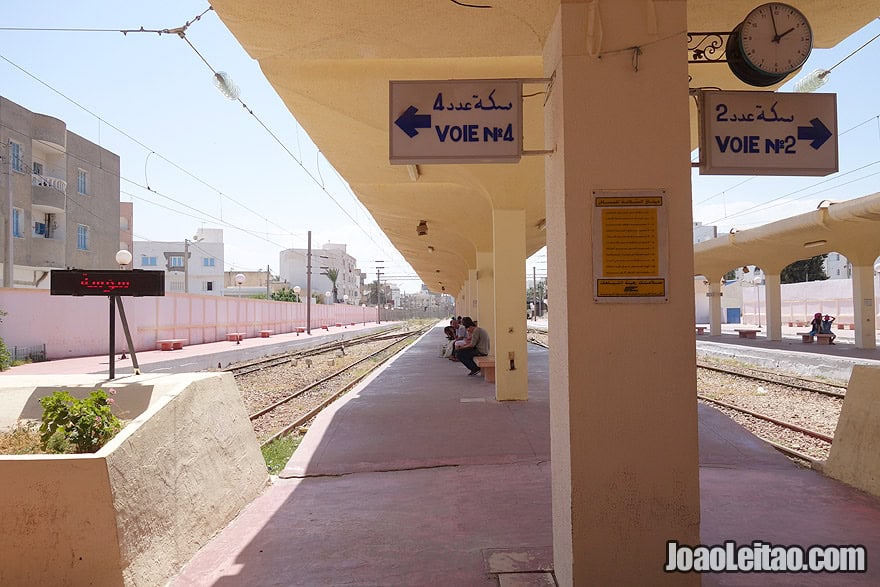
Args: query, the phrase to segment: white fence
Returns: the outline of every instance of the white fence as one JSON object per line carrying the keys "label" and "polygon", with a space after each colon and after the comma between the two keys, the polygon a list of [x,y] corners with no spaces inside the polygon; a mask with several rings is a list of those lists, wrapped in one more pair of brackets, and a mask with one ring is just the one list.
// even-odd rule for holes
{"label": "white fence", "polygon": [[[835,328],[845,328],[854,325],[854,315],[852,283],[848,278],[781,285],[781,320],[782,324],[801,325],[809,324],[815,313],[819,312],[836,317]],[[766,285],[746,287],[742,288],[742,324],[765,324],[767,319],[766,308]],[[880,314],[880,297],[877,292],[880,287],[875,279],[875,315]]]}
{"label": "white fence", "polygon": [[[249,337],[258,336],[261,329],[274,330],[276,334],[291,332],[306,325],[306,307],[304,303],[283,302],[192,294],[168,293],[161,297],[123,297],[123,304],[135,348],[139,351],[157,349],[156,340],[176,338],[195,344],[225,340],[228,332],[244,332]],[[45,344],[47,359],[106,354],[108,347],[110,301],[107,297],[51,296],[48,290],[26,289],[0,289],[0,310],[7,312],[0,326],[0,336],[8,346],[28,346]],[[311,329],[338,324],[373,322],[377,320],[377,308],[338,304],[312,304],[311,309]],[[116,316],[116,349],[127,348],[118,310]],[[402,319],[409,316],[402,310],[386,310],[381,310],[381,321]]]}

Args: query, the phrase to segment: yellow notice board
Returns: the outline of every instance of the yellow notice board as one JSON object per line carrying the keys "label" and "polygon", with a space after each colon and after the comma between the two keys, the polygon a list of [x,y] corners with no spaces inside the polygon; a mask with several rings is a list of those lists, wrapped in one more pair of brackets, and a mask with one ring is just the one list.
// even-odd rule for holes
{"label": "yellow notice board", "polygon": [[668,275],[667,213],[665,203],[665,191],[593,192],[593,219],[594,301],[601,302],[632,303],[637,302],[668,302],[667,280]]}

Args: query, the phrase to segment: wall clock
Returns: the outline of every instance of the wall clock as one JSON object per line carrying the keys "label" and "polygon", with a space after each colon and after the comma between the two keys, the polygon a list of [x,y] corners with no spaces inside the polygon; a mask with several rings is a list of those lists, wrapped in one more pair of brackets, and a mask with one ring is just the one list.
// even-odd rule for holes
{"label": "wall clock", "polygon": [[730,34],[726,48],[728,64],[732,72],[742,81],[750,85],[763,87],[776,84],[803,65],[812,51],[813,39],[812,30],[806,17],[797,9],[787,4],[774,2],[761,5],[752,10],[746,17]]}

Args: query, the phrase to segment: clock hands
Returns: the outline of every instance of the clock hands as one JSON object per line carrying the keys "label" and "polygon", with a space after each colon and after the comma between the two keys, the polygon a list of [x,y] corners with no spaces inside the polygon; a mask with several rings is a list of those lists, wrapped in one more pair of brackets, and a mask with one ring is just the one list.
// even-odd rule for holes
{"label": "clock hands", "polygon": [[774,36],[772,41],[778,43],[780,38],[781,38],[778,32],[773,11],[771,6],[770,11],[771,20],[773,28]]}
{"label": "clock hands", "polygon": [[795,27],[791,27],[785,32],[781,34],[776,34],[776,35],[773,40],[778,43],[781,39],[782,38],[790,33],[795,30]]}

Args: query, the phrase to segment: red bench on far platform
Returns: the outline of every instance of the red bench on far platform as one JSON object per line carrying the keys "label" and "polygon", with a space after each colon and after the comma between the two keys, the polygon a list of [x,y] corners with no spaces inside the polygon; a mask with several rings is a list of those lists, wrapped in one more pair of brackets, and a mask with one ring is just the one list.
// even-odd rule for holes
{"label": "red bench on far platform", "polygon": [[182,349],[186,339],[165,339],[156,341],[160,346],[160,350],[165,351],[178,350]]}
{"label": "red bench on far platform", "polygon": [[226,337],[227,341],[232,341],[238,343],[246,337],[246,333],[242,332],[235,332],[233,333],[227,333]]}

